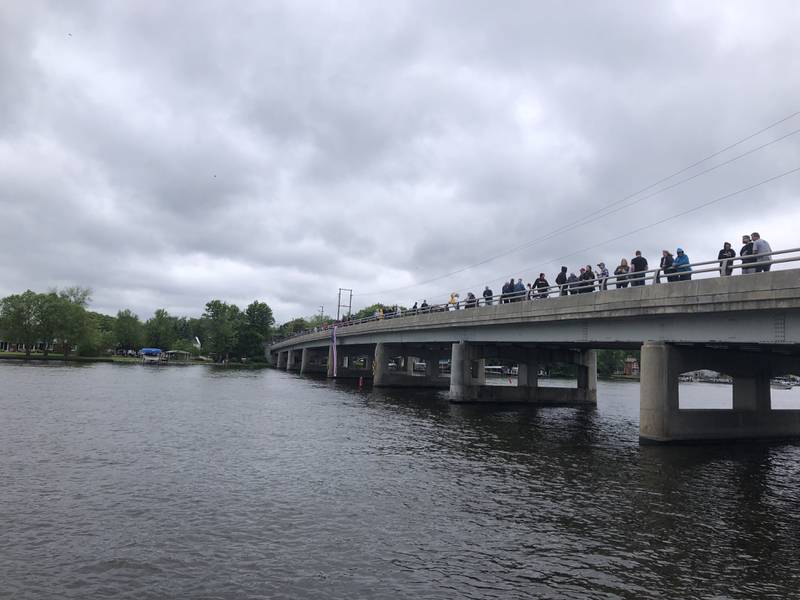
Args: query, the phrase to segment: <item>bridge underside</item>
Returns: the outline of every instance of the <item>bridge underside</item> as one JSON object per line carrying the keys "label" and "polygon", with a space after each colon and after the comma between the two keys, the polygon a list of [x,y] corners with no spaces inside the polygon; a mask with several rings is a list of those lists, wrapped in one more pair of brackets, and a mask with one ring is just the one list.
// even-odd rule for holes
{"label": "bridge underside", "polygon": [[[800,375],[800,269],[773,272],[679,282],[453,311],[410,314],[401,318],[348,325],[337,330],[337,348],[330,346],[330,331],[311,333],[277,343],[270,348],[270,356],[277,367],[307,373],[325,371],[329,377],[373,377],[373,385],[448,388],[452,402],[508,402],[594,406],[597,400],[596,349],[641,349],[640,380],[640,439],[644,444],[712,440],[800,437],[800,411],[773,407],[770,379],[784,374]],[[732,407],[724,410],[700,410],[680,407],[678,378],[680,374],[706,368],[732,377]],[[570,389],[539,386],[538,373],[552,363],[567,364],[576,375],[577,387]],[[487,373],[513,364],[518,373],[515,385],[501,380],[487,381]]]}

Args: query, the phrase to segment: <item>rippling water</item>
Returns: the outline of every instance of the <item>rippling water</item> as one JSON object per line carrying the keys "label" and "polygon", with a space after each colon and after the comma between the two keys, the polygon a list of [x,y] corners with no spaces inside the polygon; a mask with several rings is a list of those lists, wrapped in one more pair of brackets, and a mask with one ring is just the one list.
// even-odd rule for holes
{"label": "rippling water", "polygon": [[47,366],[0,364],[0,598],[800,598],[800,444],[667,447],[638,446],[638,384],[600,382],[598,410],[509,408],[450,405],[440,392],[376,391],[279,372],[105,365]]}

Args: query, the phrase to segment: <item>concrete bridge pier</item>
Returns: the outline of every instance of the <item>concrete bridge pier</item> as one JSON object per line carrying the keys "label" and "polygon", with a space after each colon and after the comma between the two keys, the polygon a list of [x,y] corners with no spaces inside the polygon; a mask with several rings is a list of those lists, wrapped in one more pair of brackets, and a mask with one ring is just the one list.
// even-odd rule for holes
{"label": "concrete bridge pier", "polygon": [[[449,378],[440,376],[439,367],[439,362],[446,349],[436,347],[414,346],[403,344],[396,344],[376,343],[374,355],[374,373],[373,386],[378,387],[419,387],[448,388],[450,384]],[[414,364],[424,360],[425,366],[425,373],[416,373]]]}
{"label": "concrete bridge pier", "polygon": [[[532,403],[544,405],[595,406],[597,401],[597,360],[595,350],[553,349],[522,346],[487,344],[480,345],[461,342],[453,345],[452,353],[450,397],[452,402]],[[539,386],[538,373],[540,366],[557,362],[577,365],[577,388]],[[518,366],[517,385],[485,385],[485,362],[487,358],[515,362]]]}
{"label": "concrete bridge pier", "polygon": [[327,374],[327,365],[326,363],[328,354],[327,349],[307,348],[303,348],[300,365],[300,375],[316,373],[321,374]]}
{"label": "concrete bridge pier", "polygon": [[[372,378],[373,374],[374,350],[372,345],[365,345],[341,346],[337,345],[334,353],[334,347],[331,343],[328,348],[328,358],[326,368],[328,378],[346,379]],[[364,366],[360,367],[355,364],[358,359],[363,359]]]}
{"label": "concrete bridge pier", "polygon": [[279,351],[277,354],[277,368],[285,370],[287,369],[288,357],[289,351]]}
{"label": "concrete bridge pier", "polygon": [[[774,353],[678,346],[663,342],[645,342],[641,352],[640,424],[640,442],[647,443],[691,442],[718,440],[794,438],[800,437],[800,410],[773,409],[771,400],[770,377],[798,372],[798,358]],[[679,397],[679,374],[700,369],[709,369],[731,376],[733,380],[732,409],[703,409],[681,408]]]}
{"label": "concrete bridge pier", "polygon": [[300,368],[300,363],[302,351],[298,349],[299,350],[288,350],[287,357],[286,370],[291,371],[298,371]]}

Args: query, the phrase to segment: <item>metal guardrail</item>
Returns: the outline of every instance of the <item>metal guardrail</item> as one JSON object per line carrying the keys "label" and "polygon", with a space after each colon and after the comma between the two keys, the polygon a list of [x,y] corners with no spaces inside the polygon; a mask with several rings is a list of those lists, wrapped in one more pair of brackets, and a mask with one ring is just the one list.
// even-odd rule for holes
{"label": "metal guardrail", "polygon": [[[800,255],[786,257],[787,254],[800,253],[800,247],[766,253],[690,263],[681,268],[665,272],[660,267],[643,271],[630,271],[624,274],[581,280],[568,284],[526,289],[522,291],[475,298],[437,304],[420,306],[415,309],[399,310],[357,319],[344,319],[273,340],[273,344],[307,334],[360,324],[423,314],[474,309],[486,306],[523,301],[538,301],[570,295],[645,285],[649,282],[653,285],[688,279],[697,274],[714,274],[718,276],[733,276],[736,270],[744,271],[769,270],[772,265],[800,261]],[[725,274],[730,269],[731,275]],[[785,256],[776,259],[775,256]]]}

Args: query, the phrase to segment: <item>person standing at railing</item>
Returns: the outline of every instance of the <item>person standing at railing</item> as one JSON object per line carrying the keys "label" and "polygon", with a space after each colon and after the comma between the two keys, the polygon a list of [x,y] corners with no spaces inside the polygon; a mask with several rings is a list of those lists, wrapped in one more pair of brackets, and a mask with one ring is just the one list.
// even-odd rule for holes
{"label": "person standing at railing", "polygon": [[661,256],[659,270],[655,276],[654,283],[661,283],[661,276],[665,275],[668,282],[677,281],[679,276],[674,275],[674,257],[668,250],[664,249]]}
{"label": "person standing at railing", "polygon": [[452,292],[449,299],[448,304],[448,310],[458,310],[459,304],[458,297],[459,299],[459,294],[455,292]]}
{"label": "person standing at railing", "polygon": [[524,284],[521,278],[518,278],[516,283],[513,288],[513,292],[512,292],[514,296],[513,301],[521,301],[525,296],[526,289]]}
{"label": "person standing at railing", "polygon": [[581,268],[581,274],[579,278],[582,282],[580,286],[580,293],[589,293],[594,291],[594,285],[593,281],[595,277],[590,265],[587,265],[586,268]]}
{"label": "person standing at railing", "polygon": [[674,272],[675,272],[678,279],[682,281],[691,279],[691,270],[689,258],[680,247],[676,249],[676,256],[673,263]]}
{"label": "person standing at railing", "polygon": [[[772,260],[771,252],[771,248],[767,241],[762,239],[757,232],[753,232],[751,235],[753,246],[753,255],[761,255],[756,257],[756,262],[766,262]],[[755,267],[755,272],[766,272],[770,271],[771,264],[763,264]]]}
{"label": "person standing at railing", "polygon": [[500,299],[501,304],[509,303],[510,299],[510,296],[513,292],[514,283],[513,278],[509,282],[505,282],[502,287],[501,300]]}
{"label": "person standing at railing", "polygon": [[631,286],[640,286],[645,285],[645,273],[648,269],[648,261],[642,255],[640,250],[637,250],[634,257],[631,261],[633,275],[631,277]]}
{"label": "person standing at railing", "polygon": [[609,272],[605,265],[606,263],[602,262],[597,264],[599,268],[598,279],[599,277],[599,283],[598,290],[607,290],[608,279],[609,277]]}
{"label": "person standing at railing", "polygon": [[559,296],[566,296],[568,292],[567,281],[567,267],[562,265],[560,273],[556,277],[555,281],[559,288]]}
{"label": "person standing at railing", "polygon": [[579,279],[574,272],[568,276],[566,286],[568,289],[570,295],[573,295],[579,293],[579,288],[578,290],[579,283]]}
{"label": "person standing at railing", "polygon": [[428,312],[429,306],[427,303],[428,302],[424,299],[421,304],[420,306],[420,310],[423,314],[424,313]]}
{"label": "person standing at railing", "polygon": [[[753,253],[753,243],[749,235],[742,235],[742,241],[743,245],[740,251],[740,257],[742,257],[742,265],[748,264],[756,261],[756,259],[750,257]],[[755,272],[755,268],[751,267],[746,267],[742,266],[742,274],[747,274]]]}
{"label": "person standing at railing", "polygon": [[493,291],[489,288],[488,284],[483,291],[484,304],[488,306],[493,304]]}
{"label": "person standing at railing", "polygon": [[546,279],[544,273],[540,273],[538,278],[534,281],[534,288],[538,291],[537,298],[542,299],[547,298],[549,293],[548,288],[550,287],[549,283]]}
{"label": "person standing at railing", "polygon": [[622,258],[620,264],[616,267],[614,272],[615,278],[615,285],[617,289],[626,288],[628,284],[628,274],[630,269],[627,260],[624,258]]}
{"label": "person standing at railing", "polygon": [[732,248],[730,242],[724,242],[723,249],[719,250],[718,257],[720,261],[720,272],[721,276],[731,276],[733,269],[733,260],[736,256],[736,252]]}

